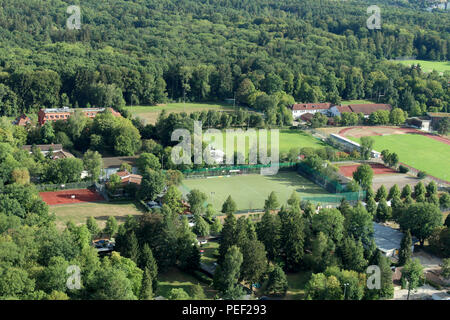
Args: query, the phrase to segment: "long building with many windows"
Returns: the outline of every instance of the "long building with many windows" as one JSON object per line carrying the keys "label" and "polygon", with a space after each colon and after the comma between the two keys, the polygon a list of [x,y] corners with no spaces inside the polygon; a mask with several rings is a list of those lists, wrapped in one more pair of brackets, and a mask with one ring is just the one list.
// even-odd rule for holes
{"label": "long building with many windows", "polygon": [[[59,108],[43,109],[39,110],[38,115],[38,121],[40,125],[44,125],[48,121],[54,122],[60,120],[66,121],[72,114],[74,114],[76,110],[83,112],[86,116],[90,118],[94,118],[98,113],[105,111],[106,108],[82,108],[76,109],[65,107]],[[115,117],[121,116],[120,113],[111,108],[108,108],[112,113]]]}

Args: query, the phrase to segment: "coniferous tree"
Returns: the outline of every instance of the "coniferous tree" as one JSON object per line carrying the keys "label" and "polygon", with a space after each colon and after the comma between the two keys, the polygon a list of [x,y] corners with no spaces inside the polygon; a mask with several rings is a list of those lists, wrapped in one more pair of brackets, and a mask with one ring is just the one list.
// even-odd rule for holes
{"label": "coniferous tree", "polygon": [[384,185],[380,185],[382,186],[377,190],[375,198],[375,201],[378,202],[382,199],[386,199],[387,195],[387,193],[386,189]]}
{"label": "coniferous tree", "polygon": [[145,243],[140,254],[138,266],[143,270],[148,270],[150,278],[152,279],[152,284],[153,292],[156,292],[158,285],[157,277],[158,275],[158,268],[157,264],[150,247],[147,243]]}
{"label": "coniferous tree", "polygon": [[404,199],[405,198],[408,196],[411,196],[412,192],[411,188],[409,184],[408,184],[404,186],[402,190],[401,197],[402,198]]}
{"label": "coniferous tree", "polygon": [[409,230],[407,230],[402,239],[401,244],[401,245],[398,256],[398,265],[401,266],[405,265],[411,258],[412,252],[411,253],[412,241],[411,234]]}
{"label": "coniferous tree", "polygon": [[139,300],[151,300],[153,296],[153,280],[151,277],[149,270],[146,267],[143,274],[141,289],[139,298],[141,299]]}
{"label": "coniferous tree", "polygon": [[278,249],[280,245],[280,223],[279,219],[277,215],[273,215],[266,211],[262,217],[260,222],[258,222],[256,229],[258,238],[264,245],[267,252],[267,256],[269,260],[274,261],[276,256],[278,255]]}
{"label": "coniferous tree", "polygon": [[237,222],[235,217],[232,213],[228,213],[226,219],[225,217],[224,223],[221,234],[221,239],[219,247],[219,254],[218,263],[220,264],[225,256],[229,248],[237,243],[236,238],[236,232]]}
{"label": "coniferous tree", "polygon": [[268,281],[266,288],[266,292],[269,294],[281,295],[285,295],[287,291],[288,287],[288,283],[286,275],[282,268],[277,265],[276,264],[274,268],[273,269],[269,274]]}

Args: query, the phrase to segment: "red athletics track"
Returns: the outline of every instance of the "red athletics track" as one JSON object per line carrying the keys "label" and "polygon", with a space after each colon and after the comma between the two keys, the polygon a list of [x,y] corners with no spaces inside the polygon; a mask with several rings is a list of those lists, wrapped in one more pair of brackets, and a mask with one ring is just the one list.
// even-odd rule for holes
{"label": "red athletics track", "polygon": [[[49,205],[70,204],[80,203],[85,202],[91,202],[102,201],[105,199],[101,195],[95,192],[88,189],[78,189],[76,190],[66,190],[51,192],[40,192],[39,194],[43,200],[45,202]],[[74,199],[71,198],[72,195],[76,195]]]}
{"label": "red athletics track", "polygon": [[[397,173],[396,171],[381,164],[374,163],[370,163],[370,165],[375,175],[382,174],[393,174]],[[361,164],[356,164],[354,165],[340,166],[339,169],[339,173],[345,176],[346,177],[352,177],[354,173]]]}

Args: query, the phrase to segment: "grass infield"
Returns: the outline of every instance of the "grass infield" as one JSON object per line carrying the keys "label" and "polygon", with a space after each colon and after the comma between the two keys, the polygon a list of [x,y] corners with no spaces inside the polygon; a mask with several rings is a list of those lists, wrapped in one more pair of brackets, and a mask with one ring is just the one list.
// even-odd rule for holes
{"label": "grass infield", "polygon": [[[415,134],[406,134],[402,135],[371,136],[375,142],[374,149],[380,152],[385,149],[398,154],[400,161],[417,169],[427,172],[427,173],[443,180],[450,181],[450,146],[444,143],[435,140],[428,137]],[[359,142],[360,138],[349,138],[355,141]]]}

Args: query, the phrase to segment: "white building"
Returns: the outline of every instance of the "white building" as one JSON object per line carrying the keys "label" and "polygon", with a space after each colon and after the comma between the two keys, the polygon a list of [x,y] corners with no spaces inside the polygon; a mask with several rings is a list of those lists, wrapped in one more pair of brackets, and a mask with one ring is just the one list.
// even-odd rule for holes
{"label": "white building", "polygon": [[292,105],[292,112],[294,120],[298,119],[299,118],[304,114],[309,113],[313,114],[319,112],[325,114],[327,114],[332,104],[330,103],[299,103],[301,104],[296,104]]}

